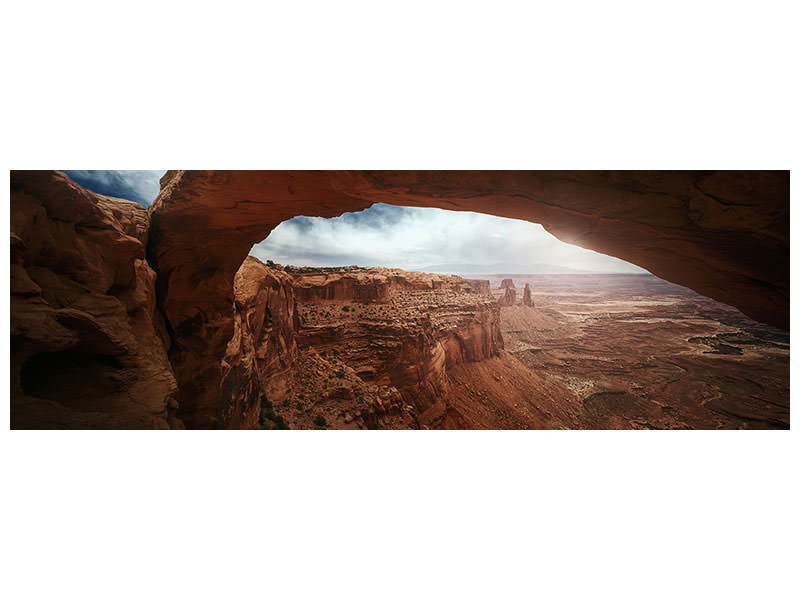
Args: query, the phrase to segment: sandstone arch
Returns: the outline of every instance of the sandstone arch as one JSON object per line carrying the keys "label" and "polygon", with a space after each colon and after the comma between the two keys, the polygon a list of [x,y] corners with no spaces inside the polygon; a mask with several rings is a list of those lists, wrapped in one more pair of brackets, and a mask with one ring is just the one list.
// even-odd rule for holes
{"label": "sandstone arch", "polygon": [[148,261],[157,273],[158,303],[165,318],[171,341],[170,358],[179,385],[181,414],[188,426],[209,427],[217,425],[219,405],[219,359],[232,333],[232,289],[234,275],[253,244],[265,238],[278,223],[298,215],[329,217],[366,208],[374,202],[480,212],[538,222],[562,240],[625,259],[660,276],[737,307],[755,319],[789,329],[789,172],[707,171],[703,172],[445,171],[169,171],[162,180],[162,190],[149,212]]}

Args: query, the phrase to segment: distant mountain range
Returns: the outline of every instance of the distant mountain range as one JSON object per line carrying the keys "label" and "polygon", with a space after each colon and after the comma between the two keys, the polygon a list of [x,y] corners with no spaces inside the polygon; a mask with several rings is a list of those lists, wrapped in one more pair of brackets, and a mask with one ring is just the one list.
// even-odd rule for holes
{"label": "distant mountain range", "polygon": [[416,270],[424,272],[447,274],[566,274],[584,274],[599,273],[599,271],[591,271],[575,269],[556,265],[544,264],[536,264],[524,265],[508,263],[497,263],[489,265],[469,264],[443,264],[426,266]]}

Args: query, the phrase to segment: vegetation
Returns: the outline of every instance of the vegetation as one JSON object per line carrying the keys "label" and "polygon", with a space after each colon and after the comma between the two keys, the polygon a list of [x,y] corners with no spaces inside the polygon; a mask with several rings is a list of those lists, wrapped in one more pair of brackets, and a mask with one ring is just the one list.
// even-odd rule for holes
{"label": "vegetation", "polygon": [[317,414],[314,418],[314,424],[318,427],[325,427],[327,423],[326,422],[326,418],[325,420],[324,416]]}
{"label": "vegetation", "polygon": [[352,272],[367,270],[367,268],[355,265],[334,267],[300,267],[291,265],[287,265],[284,269],[287,273],[296,274],[329,273]]}
{"label": "vegetation", "polygon": [[[261,397],[261,411],[259,417],[259,424],[262,429],[281,429],[285,430],[289,428],[283,417],[275,412],[272,402],[263,395]],[[274,424],[274,427],[270,426],[270,423]]]}

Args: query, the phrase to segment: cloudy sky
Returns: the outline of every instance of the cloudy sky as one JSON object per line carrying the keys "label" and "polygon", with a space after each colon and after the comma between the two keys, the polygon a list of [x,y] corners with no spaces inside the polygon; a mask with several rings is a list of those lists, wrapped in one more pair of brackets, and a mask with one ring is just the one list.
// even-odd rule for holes
{"label": "cloudy sky", "polygon": [[65,170],[64,172],[74,181],[85,188],[100,194],[123,198],[135,201],[145,206],[150,205],[159,192],[159,180],[165,171],[145,170]]}
{"label": "cloudy sky", "polygon": [[[356,264],[362,266],[392,266],[408,269],[422,269],[433,266],[444,272],[466,266],[466,271],[520,273],[538,265],[550,265],[566,272],[570,270],[601,272],[644,272],[640,268],[620,260],[562,242],[536,224],[475,213],[446,211],[441,209],[400,207],[377,204],[364,211],[346,214],[334,219],[298,217],[279,225],[266,240],[254,246],[251,253],[261,259],[301,266],[335,266]],[[141,171],[65,171],[74,181],[98,193],[134,200],[146,206],[152,202],[159,190],[159,179],[164,171]]]}
{"label": "cloudy sky", "polygon": [[[431,208],[415,208],[376,204],[367,210],[330,219],[321,218],[297,217],[278,226],[267,239],[254,247],[250,253],[263,260],[270,259],[278,263],[302,266],[335,266],[356,264],[362,266],[394,266],[406,269],[421,269],[434,266],[443,271],[526,273],[525,267],[545,264],[573,270],[604,272],[643,272],[640,268],[620,260],[562,242],[547,232],[538,224],[469,212],[457,212]],[[478,265],[492,268],[477,270]]]}

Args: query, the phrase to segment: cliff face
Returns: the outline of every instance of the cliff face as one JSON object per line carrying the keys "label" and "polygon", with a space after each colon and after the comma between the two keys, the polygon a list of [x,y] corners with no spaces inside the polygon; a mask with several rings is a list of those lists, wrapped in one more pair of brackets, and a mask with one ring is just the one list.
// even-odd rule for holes
{"label": "cliff face", "polygon": [[562,240],[630,261],[661,277],[737,307],[754,318],[788,329],[789,289],[788,172],[770,171],[645,172],[539,171],[171,171],[162,178],[162,190],[150,210],[148,257],[158,276],[159,304],[173,333],[170,357],[179,385],[181,403],[198,401],[190,425],[209,428],[217,425],[217,394],[221,373],[210,358],[222,356],[233,332],[233,277],[253,244],[263,240],[277,224],[300,214],[329,217],[363,209],[375,202],[481,212],[539,223]]}
{"label": "cliff face", "polygon": [[175,416],[177,387],[164,345],[169,339],[155,305],[155,274],[145,259],[148,214],[136,203],[94,195],[71,182],[66,176],[53,172],[11,172],[11,425],[16,428],[161,428],[182,426]]}
{"label": "cliff face", "polygon": [[[147,214],[136,204],[87,192],[58,172],[11,172],[11,405],[13,427],[161,427],[186,425],[190,427],[254,426],[254,381],[271,383],[291,358],[291,332],[275,333],[259,326],[262,300],[265,316],[273,294],[234,297],[234,277],[251,248],[281,222],[299,214],[331,217],[378,202],[474,211],[539,222],[561,239],[635,262],[657,275],[738,307],[757,319],[788,329],[788,172],[562,172],[172,171],[163,178],[161,192]],[[493,344],[488,323],[472,324],[482,308],[464,312],[453,332],[438,327],[433,316],[395,321],[376,319],[376,330],[397,331],[404,344],[397,354],[420,359],[418,368],[396,364],[398,386],[413,380],[432,386],[431,397],[444,387],[438,365],[460,352],[467,356]],[[306,302],[342,302],[344,297],[388,304],[394,293],[451,293],[444,279],[412,282],[386,272],[384,282],[364,285],[348,276],[320,284],[305,282],[296,292]],[[379,407],[373,414],[406,422],[407,409],[391,391],[382,390],[391,410]],[[275,314],[292,313],[285,281],[275,289]],[[467,283],[463,286],[485,295],[484,283]],[[425,414],[435,403],[413,409]]]}
{"label": "cliff face", "polygon": [[235,304],[233,337],[228,344],[223,360],[219,402],[220,420],[223,427],[234,428],[257,428],[262,408],[261,400],[285,396],[286,386],[297,357],[296,333],[299,327],[292,277],[280,270],[269,268],[254,257],[248,257],[237,272],[234,285]]}
{"label": "cliff face", "polygon": [[294,268],[291,272],[294,277],[295,293],[299,302],[305,303],[330,301],[337,302],[387,302],[392,294],[404,291],[416,291],[449,290],[479,294],[489,294],[489,280],[466,279],[456,276],[426,273],[408,272],[398,269],[376,268],[350,268],[346,271],[336,271],[332,269],[322,269]]}
{"label": "cliff face", "polygon": [[323,272],[317,273],[297,274],[295,278],[295,293],[298,301],[306,303],[330,301],[335,302],[348,301],[371,302],[384,302],[388,300],[391,282],[389,277],[383,276],[368,277],[362,272]]}
{"label": "cliff face", "polygon": [[502,290],[510,288],[511,289],[516,289],[516,288],[513,282],[513,279],[509,278],[505,278],[507,279],[503,279],[499,287]]}
{"label": "cliff face", "polygon": [[533,307],[534,303],[532,297],[532,291],[530,286],[527,282],[524,287],[523,296],[523,306]]}
{"label": "cliff face", "polygon": [[498,303],[502,306],[514,306],[516,303],[516,289],[513,287],[504,287],[505,291],[499,299]]}
{"label": "cliff face", "polygon": [[[437,425],[448,410],[448,370],[457,364],[484,360],[499,353],[503,345],[499,327],[499,308],[492,298],[472,291],[484,287],[457,277],[403,272],[398,270],[368,269],[357,274],[363,288],[373,281],[376,288],[388,290],[382,302],[366,303],[355,297],[342,297],[338,303],[327,303],[327,293],[317,294],[323,301],[301,302],[301,324],[298,342],[300,350],[311,349],[323,355],[332,354],[366,384],[396,389],[404,403],[411,407],[416,424],[424,427]],[[326,281],[313,275],[301,275],[296,282],[297,290],[315,284],[324,290]],[[334,275],[328,281],[339,281]]]}

